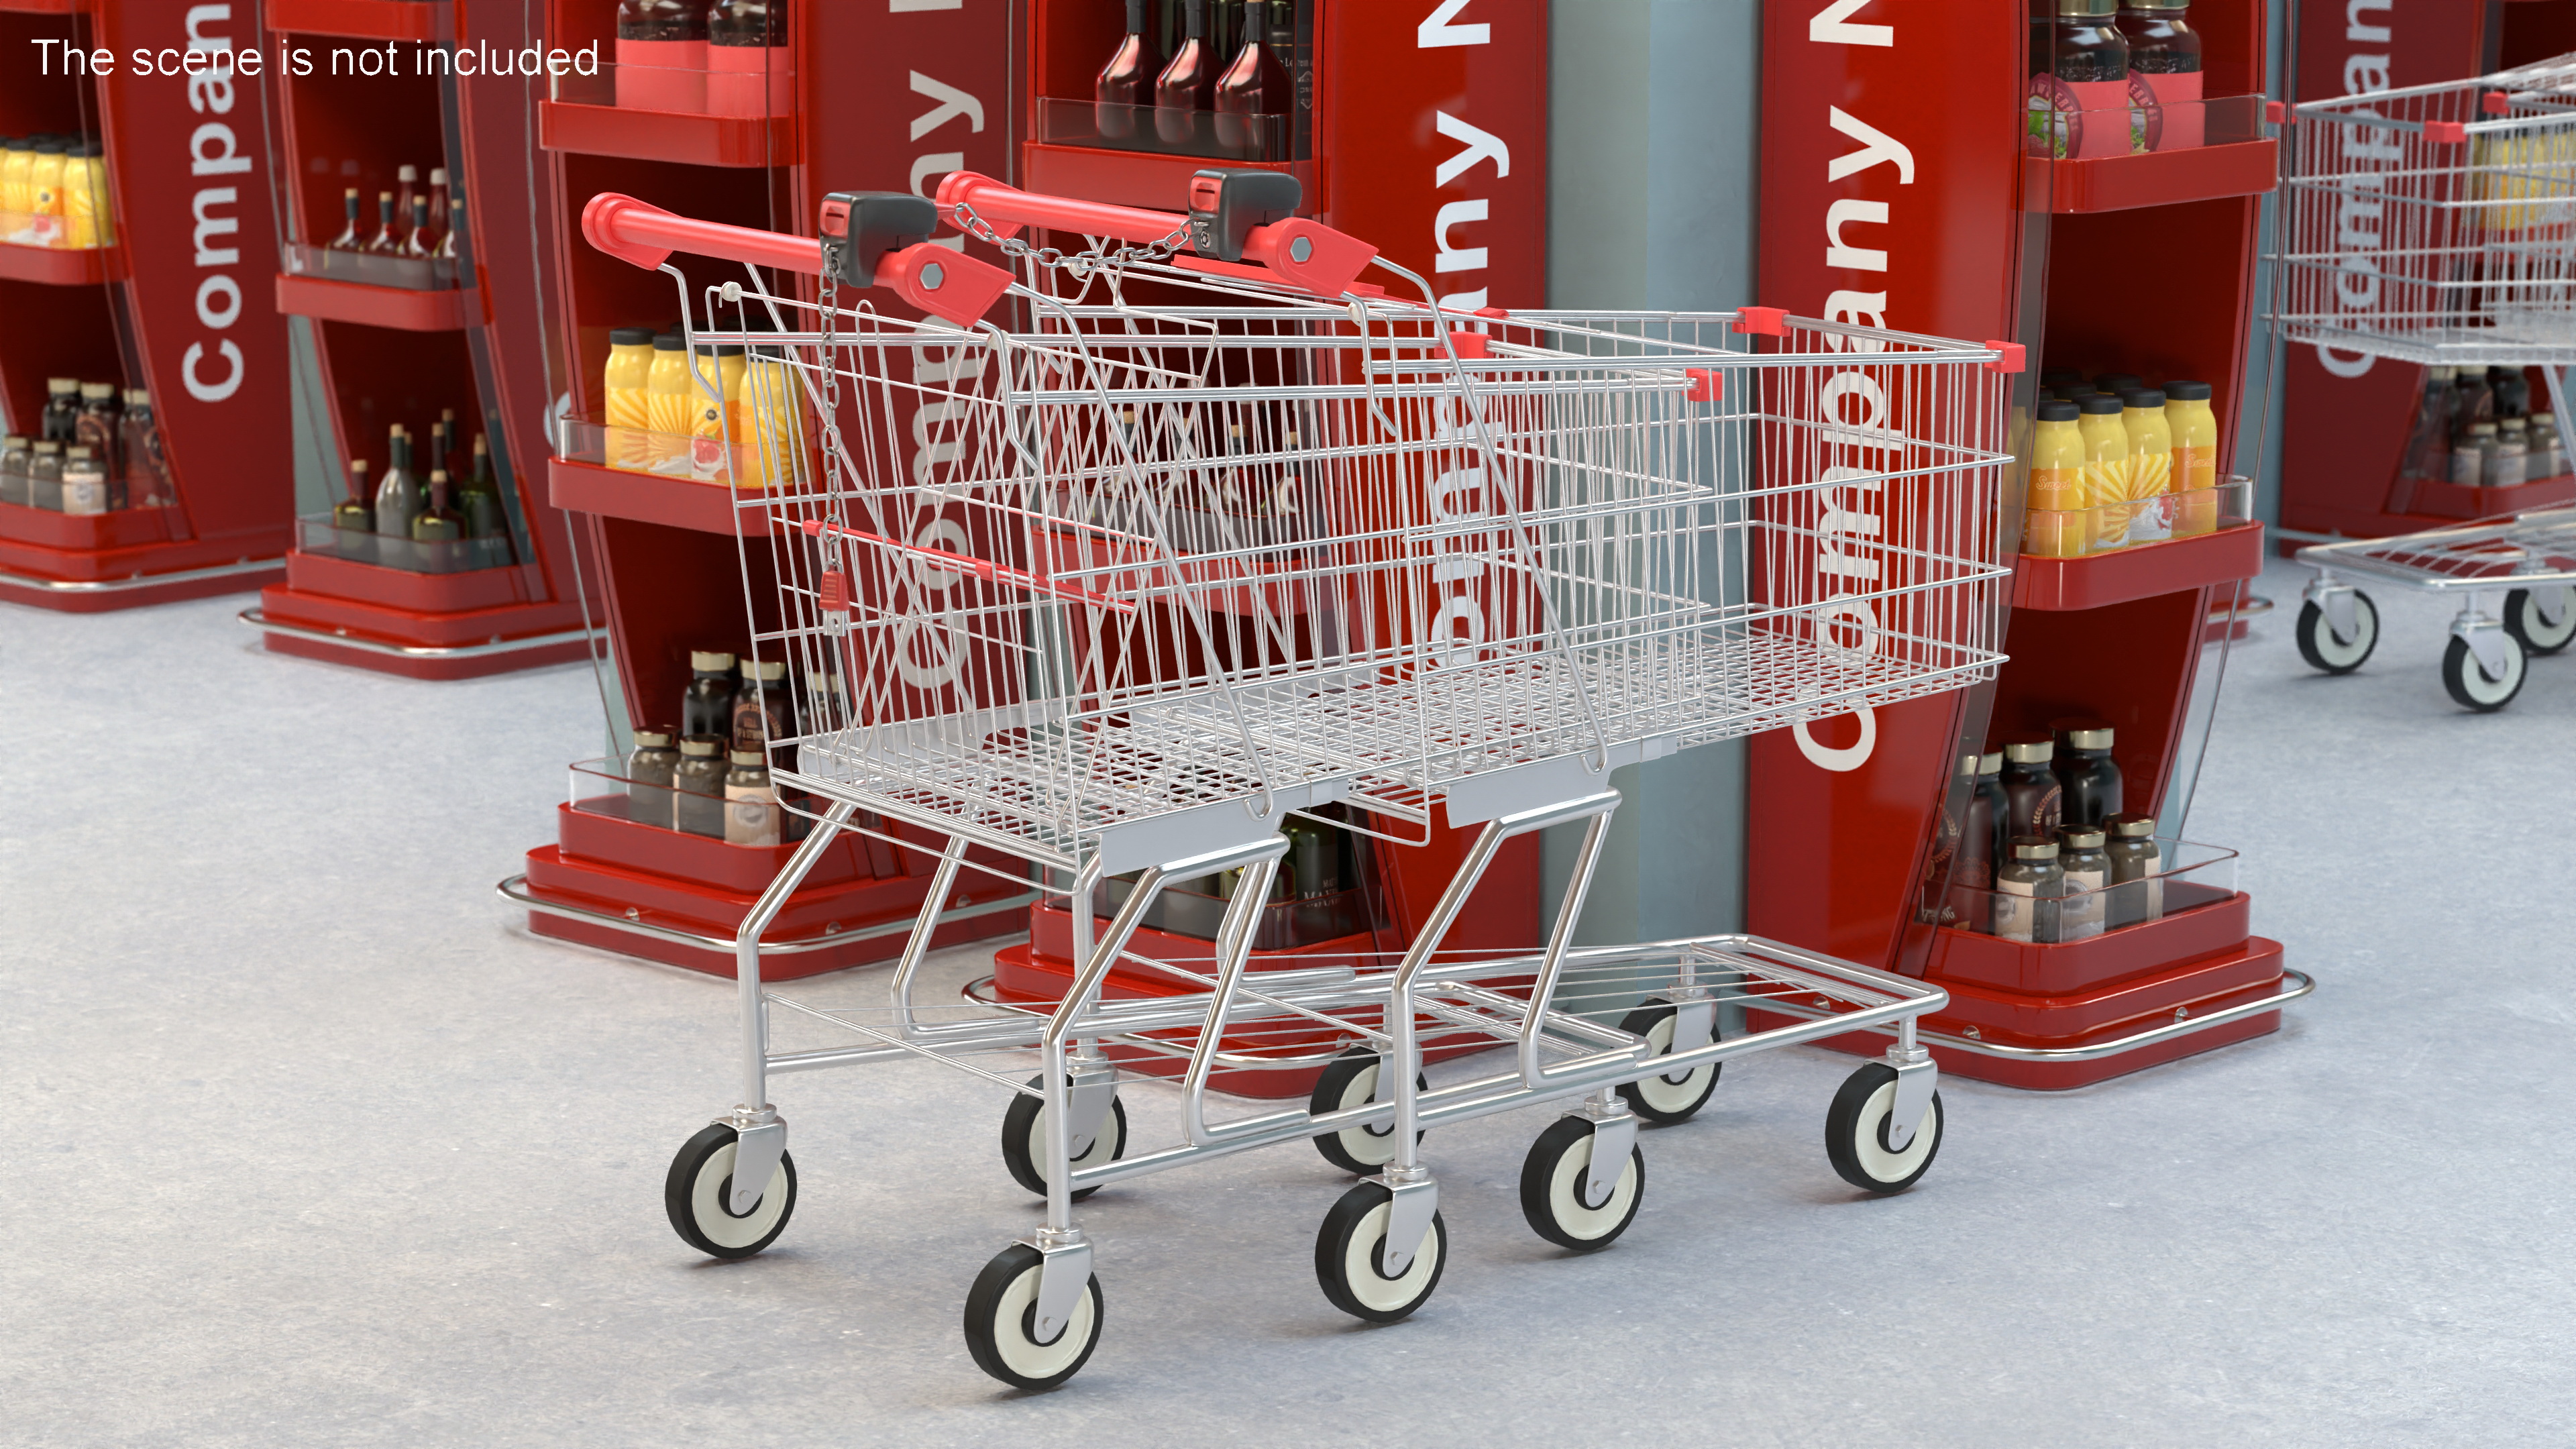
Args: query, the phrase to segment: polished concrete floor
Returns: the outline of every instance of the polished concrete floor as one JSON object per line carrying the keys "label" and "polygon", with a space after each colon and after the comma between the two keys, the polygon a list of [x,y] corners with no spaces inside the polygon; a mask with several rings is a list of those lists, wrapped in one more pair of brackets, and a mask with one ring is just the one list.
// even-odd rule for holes
{"label": "polished concrete floor", "polygon": [[[2063,1096],[1949,1083],[1949,1139],[1919,1189],[1888,1201],[1856,1196],[1825,1165],[1819,1119],[1850,1060],[1804,1049],[1739,1062],[1697,1123],[1645,1134],[1649,1197],[1634,1230],[1609,1253],[1567,1258],[1522,1225],[1513,1184],[1536,1111],[1434,1134],[1455,1255],[1437,1297],[1409,1323],[1369,1329],[1329,1308],[1313,1283],[1309,1244],[1342,1181],[1297,1145],[1104,1191],[1082,1214],[1098,1240],[1109,1327],[1090,1368],[1053,1395],[1002,1392],[966,1356],[958,1311],[977,1268],[1034,1216],[995,1160],[996,1093],[923,1064],[784,1080],[803,1192],[787,1236],[759,1260],[719,1265],[681,1246],[662,1220],[660,1180],[672,1149],[732,1096],[726,985],[530,937],[491,887],[548,829],[565,762],[596,751],[595,688],[579,667],[467,684],[419,684],[262,654],[226,599],[95,618],[0,607],[0,689],[20,765],[0,776],[0,1241],[0,1444],[76,1446],[1209,1443],[2474,1446],[2564,1444],[2576,1415],[2576,1168],[2566,1148],[2576,1033],[2569,801],[2576,800],[2576,656],[2540,662],[2511,710],[2479,718],[2452,707],[2436,678],[2444,611],[2383,592],[2380,654],[2358,677],[2313,677],[2288,642],[2297,578],[2265,580],[2283,607],[2236,656],[2191,835],[2242,849],[2258,925],[2321,983],[2276,1036]],[[1173,1122],[1168,1090],[1133,1091],[1140,1137]],[[816,986],[855,999],[874,977]]]}

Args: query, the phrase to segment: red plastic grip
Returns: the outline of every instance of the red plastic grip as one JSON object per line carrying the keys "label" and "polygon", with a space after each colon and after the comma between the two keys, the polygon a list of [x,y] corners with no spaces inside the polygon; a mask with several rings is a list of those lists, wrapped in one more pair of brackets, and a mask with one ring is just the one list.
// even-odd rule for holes
{"label": "red plastic grip", "polygon": [[2276,100],[2266,100],[2264,109],[2266,121],[2273,124],[2285,124],[2287,115],[2287,108],[2284,102]]}
{"label": "red plastic grip", "polygon": [[1176,214],[1025,192],[974,172],[956,171],[944,178],[934,199],[953,225],[952,209],[962,202],[972,207],[977,216],[1007,238],[1022,226],[1032,225],[1135,242],[1157,242],[1182,229],[1186,219]]}
{"label": "red plastic grip", "polygon": [[1733,328],[1736,333],[1779,337],[1785,335],[1786,309],[1755,306],[1746,306],[1739,309]]}
{"label": "red plastic grip", "polygon": [[583,207],[582,234],[595,248],[644,269],[658,268],[674,250],[784,270],[819,275],[822,267],[820,243],[814,239],[684,217],[618,193],[600,193]]}
{"label": "red plastic grip", "polygon": [[1489,358],[1491,354],[1489,339],[1482,333],[1462,329],[1451,331],[1448,335],[1449,345],[1460,360],[1479,360]]}
{"label": "red plastic grip", "polygon": [[2467,139],[2465,123],[2457,122],[2429,121],[2424,123],[2423,134],[2428,143],[2438,145],[2463,145]]}
{"label": "red plastic grip", "polygon": [[850,610],[851,595],[849,575],[839,570],[827,570],[821,574],[819,582],[819,601],[822,612],[845,613]]}
{"label": "red plastic grip", "polygon": [[2001,354],[1998,358],[1989,360],[1983,364],[1986,370],[2007,374],[2019,374],[2025,369],[2025,348],[2023,344],[1990,339],[1983,345]]}
{"label": "red plastic grip", "polygon": [[2481,107],[2485,114],[2499,116],[2507,114],[2510,108],[2510,101],[2507,93],[2500,91],[2489,91],[2482,96]]}
{"label": "red plastic grip", "polygon": [[918,309],[961,326],[972,326],[1011,288],[1012,274],[1004,269],[936,243],[923,242],[886,255],[879,263],[873,283],[891,291]]}
{"label": "red plastic grip", "polygon": [[1691,368],[1686,373],[1691,382],[1686,396],[1691,402],[1712,403],[1720,401],[1723,395],[1723,375],[1720,370],[1712,368]]}

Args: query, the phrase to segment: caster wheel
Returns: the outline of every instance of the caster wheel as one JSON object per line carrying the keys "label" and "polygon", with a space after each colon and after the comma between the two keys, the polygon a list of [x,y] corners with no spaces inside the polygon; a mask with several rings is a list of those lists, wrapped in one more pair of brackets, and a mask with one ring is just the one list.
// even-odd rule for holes
{"label": "caster wheel", "polygon": [[2526,675],[2526,660],[2520,641],[2512,640],[2506,652],[2506,670],[2503,678],[2490,677],[2465,640],[2454,636],[2448,642],[2440,668],[2447,693],[2462,707],[2480,712],[2492,712],[2502,709],[2516,697]]}
{"label": "caster wheel", "polygon": [[[1044,1197],[1048,1186],[1039,1165],[1044,1160],[1044,1103],[1039,1097],[1017,1094],[1005,1114],[1001,1132],[1001,1148],[1004,1161],[1013,1179],[1032,1194]],[[1101,1130],[1088,1145],[1076,1143],[1072,1161],[1076,1168],[1122,1157],[1127,1135],[1127,1122],[1123,1102],[1113,1095],[1109,1114]],[[1070,1200],[1080,1202],[1098,1190],[1096,1186],[1074,1190]],[[1029,1087],[1041,1087],[1042,1078],[1031,1077]]]}
{"label": "caster wheel", "polygon": [[2556,594],[2560,618],[2556,625],[2550,625],[2542,617],[2536,603],[2534,590],[2516,589],[2508,592],[2503,613],[2505,629],[2522,644],[2527,655],[2542,656],[2556,654],[2576,640],[2576,591],[2562,586],[2552,586],[2550,591]]}
{"label": "caster wheel", "polygon": [[2366,661],[2375,647],[2379,627],[2375,607],[2367,595],[2355,592],[2355,637],[2349,640],[2339,638],[2327,623],[2322,608],[2312,600],[2302,604],[2295,628],[2296,643],[2302,657],[2311,667],[2329,674],[2345,674],[2354,671]]}
{"label": "caster wheel", "polygon": [[728,1206],[737,1147],[735,1128],[714,1123],[691,1138],[676,1155],[666,1176],[665,1199],[667,1216],[678,1235],[692,1247],[720,1259],[741,1259],[760,1253],[778,1237],[792,1214],[796,1193],[796,1177],[791,1154],[783,1154],[766,1191],[748,1213],[737,1215]]}
{"label": "caster wheel", "polygon": [[1044,1256],[1029,1245],[1015,1243],[991,1260],[979,1274],[967,1297],[964,1322],[965,1337],[976,1364],[993,1377],[1018,1389],[1051,1389],[1065,1382],[1084,1366],[1097,1344],[1104,1320],[1097,1276],[1090,1277],[1068,1323],[1052,1340],[1042,1343],[1036,1337],[1037,1298]]}
{"label": "caster wheel", "polygon": [[1943,1130],[1942,1102],[1936,1090],[1906,1148],[1900,1151],[1888,1147],[1887,1124],[1896,1093],[1897,1073],[1882,1062],[1863,1065],[1839,1089],[1828,1111],[1826,1134],[1827,1154],[1838,1175],[1853,1185],[1873,1193],[1890,1194],[1910,1188],[1928,1169],[1938,1152]]}
{"label": "caster wheel", "polygon": [[[1353,1047],[1325,1067],[1310,1098],[1309,1111],[1317,1114],[1362,1105],[1375,1099],[1380,1066],[1379,1054],[1367,1047]],[[1370,1175],[1395,1157],[1394,1128],[1390,1123],[1342,1130],[1312,1139],[1320,1155],[1339,1169],[1357,1175]],[[1417,1090],[1428,1091],[1427,1078],[1417,1073]]]}
{"label": "caster wheel", "polygon": [[[1687,1121],[1702,1108],[1717,1086],[1722,1063],[1710,1062],[1684,1072],[1657,1076],[1621,1085],[1616,1089],[1638,1116],[1657,1125],[1672,1125]],[[1619,1029],[1647,1040],[1657,1055],[1668,1055],[1677,1048],[1673,1038],[1678,1010],[1671,1004],[1652,997],[1621,1020]],[[1713,1019],[1709,1040],[1720,1039]],[[1678,1044],[1688,1050],[1699,1043]]]}
{"label": "caster wheel", "polygon": [[1445,1266],[1446,1231],[1444,1218],[1435,1211],[1430,1228],[1404,1273],[1390,1277],[1383,1270],[1383,1251],[1393,1194],[1381,1183],[1364,1182],[1351,1188],[1331,1209],[1319,1231],[1314,1253],[1318,1280],[1327,1298],[1340,1310],[1371,1322],[1393,1323],[1410,1315],[1432,1296]]}
{"label": "caster wheel", "polygon": [[1583,1200],[1594,1137],[1591,1123],[1571,1116],[1559,1118],[1536,1139],[1525,1161],[1520,1180],[1521,1205],[1528,1224],[1540,1237],[1567,1249],[1586,1252],[1608,1247],[1630,1226],[1641,1204],[1644,1173],[1642,1151],[1632,1146],[1628,1163],[1602,1202],[1592,1203]]}

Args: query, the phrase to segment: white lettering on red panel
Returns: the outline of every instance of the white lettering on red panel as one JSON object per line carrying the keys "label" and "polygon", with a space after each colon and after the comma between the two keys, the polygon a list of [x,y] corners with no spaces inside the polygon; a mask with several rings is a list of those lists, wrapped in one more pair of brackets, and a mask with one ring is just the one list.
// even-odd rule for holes
{"label": "white lettering on red panel", "polygon": [[[2383,202],[2364,194],[2384,185],[2379,174],[2367,170],[2348,172],[2337,197],[2337,247],[2365,249],[2345,252],[2339,260],[2334,296],[2341,309],[2366,312],[2379,302],[2381,275],[2374,252],[2381,246]],[[2376,51],[2348,53],[2341,67],[2344,92],[2353,96],[2390,90],[2392,27],[2362,24],[2363,11],[2381,10],[2384,19],[2393,17],[2393,0],[2348,0],[2344,40],[2355,44],[2380,47]],[[2395,130],[2363,124],[2338,125],[2345,157],[2364,162],[2394,164],[2404,155]],[[2315,344],[2319,363],[2329,374],[2348,379],[2364,376],[2375,362],[2372,354],[2343,355],[2321,343]]]}
{"label": "white lettering on red panel", "polygon": [[[239,185],[199,187],[191,201],[196,222],[194,262],[203,272],[195,296],[197,320],[211,333],[229,329],[241,315],[244,300],[238,281],[221,267],[239,264],[239,249],[208,247],[212,236],[238,231],[238,217],[216,217],[213,207],[238,207]],[[223,77],[222,85],[190,83],[188,97],[193,111],[225,115],[235,106],[233,43],[229,36],[207,28],[231,21],[230,3],[192,5],[185,14],[186,52],[215,56],[200,78]],[[182,382],[191,397],[203,402],[221,402],[237,393],[245,377],[241,348],[228,338],[216,338],[213,356],[223,361],[226,371],[212,376],[206,342],[192,340],[182,357]],[[192,176],[202,178],[244,174],[253,171],[252,155],[244,152],[230,123],[212,119],[196,127],[188,139]]]}

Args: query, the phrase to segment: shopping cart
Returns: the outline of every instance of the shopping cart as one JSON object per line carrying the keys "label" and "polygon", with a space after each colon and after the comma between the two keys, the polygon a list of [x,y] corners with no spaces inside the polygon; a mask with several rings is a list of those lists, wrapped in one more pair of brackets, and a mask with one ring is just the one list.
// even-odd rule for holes
{"label": "shopping cart", "polygon": [[[720,1258],[756,1254],[784,1229],[796,1189],[771,1074],[925,1056],[1012,1092],[1002,1138],[1015,1175],[1044,1186],[1044,1224],[987,1265],[966,1300],[966,1335],[979,1365],[1014,1386],[1052,1386],[1079,1370],[1101,1331],[1100,1296],[1072,1204],[1104,1184],[1298,1138],[1371,1173],[1328,1213],[1315,1247],[1318,1280],[1337,1307],[1377,1322],[1412,1313],[1438,1284],[1448,1247],[1423,1129],[1551,1100],[1576,1103],[1533,1147],[1522,1178],[1525,1215],[1551,1242],[1599,1249],[1627,1228],[1643,1190],[1636,1124],[1688,1119],[1728,1058],[1892,1022],[1898,1043],[1847,1081],[1827,1114],[1830,1162],[1867,1191],[1901,1191],[1929,1167],[1943,1132],[1935,1068],[1913,1027],[1947,997],[1927,984],[1745,935],[1577,950],[1570,938],[1618,796],[1608,771],[1697,744],[1959,687],[1995,670],[2001,351],[1754,310],[1702,315],[1443,311],[1421,279],[1294,211],[1294,182],[1280,173],[1208,171],[1184,217],[1032,195],[961,172],[938,196],[838,195],[824,203],[820,242],[698,222],[605,194],[584,211],[592,244],[675,277],[694,346],[741,344],[791,364],[788,394],[755,396],[745,447],[766,460],[736,509],[757,657],[786,659],[790,681],[844,675],[847,696],[799,694],[797,762],[777,783],[813,803],[815,828],[739,929],[742,1103],[681,1149],[665,1193],[679,1235]],[[758,937],[820,851],[864,813],[932,831],[948,843],[882,1009],[826,1008],[764,993]],[[1438,820],[1480,829],[1447,890],[1403,951],[1247,967],[1252,919],[1285,868],[1291,816],[1412,844]],[[1026,863],[1024,879],[1073,902],[1075,981],[1051,1007],[916,999],[940,904],[978,856]],[[1582,833],[1553,929],[1521,956],[1445,952],[1440,943],[1505,841],[1562,824]],[[1279,1064],[1264,1045],[1322,1029],[1346,1043],[1304,1107],[1222,1116],[1212,1076]],[[1125,947],[1164,886],[1214,879],[1229,900],[1205,961],[1146,960]],[[1113,1048],[1179,1056],[1180,1141],[1131,1156]],[[1510,1050],[1500,1071],[1432,1089],[1418,1070],[1430,1040]],[[1772,1001],[1812,1014],[1782,1028],[1722,1037],[1727,1007]],[[752,264],[693,301],[670,249]],[[941,221],[1004,249],[1019,276],[926,240]],[[1124,998],[1103,990],[1114,968],[1190,989]],[[790,1051],[772,1040],[772,1011],[831,1038]],[[907,321],[846,290],[871,283],[930,315]],[[1372,263],[1423,297],[1406,303],[1356,279]],[[1029,226],[1089,241],[1071,253],[1021,239]],[[804,292],[764,282],[762,265],[815,278]],[[1035,1077],[977,1063],[1036,1054]]]}
{"label": "shopping cart", "polygon": [[[2296,106],[2285,177],[2275,325],[2285,341],[2403,362],[2542,368],[2565,456],[2576,456],[2576,416],[2569,413],[2566,369],[2576,362],[2576,54],[2467,81],[2329,98]],[[2316,569],[2296,625],[2299,648],[2310,666],[2337,675],[2359,668],[2378,642],[2377,608],[2348,578],[2359,576],[2456,596],[2461,601],[2441,667],[2446,689],[2464,708],[2500,710],[2521,688],[2529,653],[2555,653],[2576,636],[2575,506],[2382,539],[2334,542],[2301,549],[2297,560]]]}

